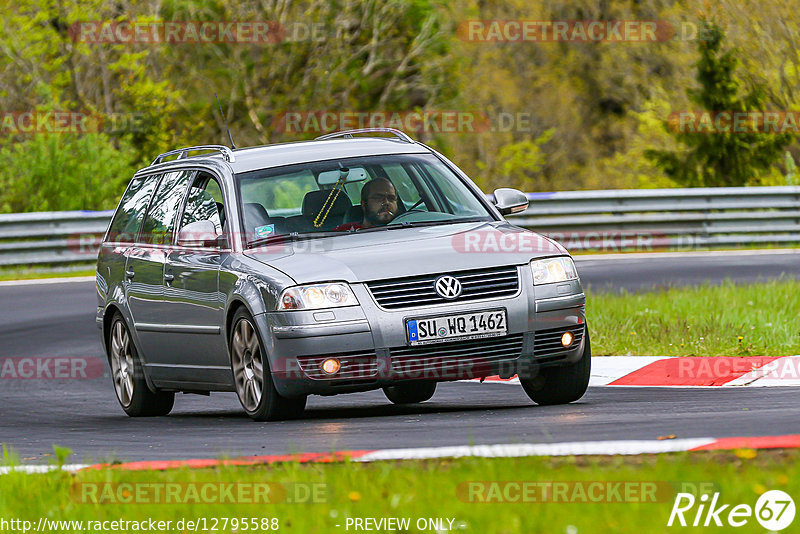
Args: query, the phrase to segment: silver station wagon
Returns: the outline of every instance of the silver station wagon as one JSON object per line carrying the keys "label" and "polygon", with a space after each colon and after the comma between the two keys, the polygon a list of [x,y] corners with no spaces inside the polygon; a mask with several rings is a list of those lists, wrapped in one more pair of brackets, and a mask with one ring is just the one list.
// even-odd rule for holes
{"label": "silver station wagon", "polygon": [[380,128],[339,132],[311,141],[238,149],[215,145],[185,148],[163,154],[133,176],[111,221],[97,258],[97,322],[109,360],[115,391],[122,408],[130,416],[167,415],[172,409],[175,392],[236,391],[246,413],[256,421],[299,417],[310,394],[329,395],[382,388],[393,403],[418,403],[432,398],[438,382],[518,375],[525,392],[538,405],[574,402],[585,394],[590,374],[590,341],[585,319],[585,297],[572,258],[562,246],[541,235],[508,223],[502,216],[527,209],[527,195],[512,189],[496,189],[491,200],[446,157],[397,130]]}

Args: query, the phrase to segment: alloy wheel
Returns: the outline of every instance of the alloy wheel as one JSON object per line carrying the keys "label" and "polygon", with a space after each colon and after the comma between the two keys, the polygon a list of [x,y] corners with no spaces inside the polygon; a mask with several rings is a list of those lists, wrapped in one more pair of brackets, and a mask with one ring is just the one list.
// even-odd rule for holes
{"label": "alloy wheel", "polygon": [[248,319],[242,318],[235,326],[232,347],[232,363],[237,393],[243,406],[247,411],[252,412],[256,410],[260,404],[263,391],[264,371],[261,348],[254,328]]}

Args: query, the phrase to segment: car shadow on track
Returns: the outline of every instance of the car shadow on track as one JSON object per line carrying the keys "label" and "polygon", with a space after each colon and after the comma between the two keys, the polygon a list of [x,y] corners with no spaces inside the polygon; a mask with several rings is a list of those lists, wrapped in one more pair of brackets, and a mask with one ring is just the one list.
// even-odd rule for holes
{"label": "car shadow on track", "polygon": [[[271,422],[266,424],[291,424],[296,422],[313,421],[350,420],[400,416],[427,416],[463,414],[474,414],[484,411],[486,416],[492,416],[500,412],[507,415],[514,411],[535,409],[544,410],[552,414],[566,410],[575,409],[579,406],[585,406],[585,402],[578,402],[571,405],[561,406],[542,406],[526,403],[498,405],[469,405],[434,403],[409,406],[383,405],[348,407],[318,407],[307,409],[300,417],[290,420]],[[215,421],[226,420],[249,421],[248,417],[243,411],[233,410],[218,411],[176,412],[164,418],[148,418],[147,421],[169,421],[175,423],[181,421]]]}

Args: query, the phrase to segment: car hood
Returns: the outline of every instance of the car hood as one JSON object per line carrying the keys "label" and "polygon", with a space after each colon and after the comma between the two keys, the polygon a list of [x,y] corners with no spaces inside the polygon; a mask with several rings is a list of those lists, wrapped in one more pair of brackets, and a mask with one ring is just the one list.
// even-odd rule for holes
{"label": "car hood", "polygon": [[363,233],[355,233],[276,244],[244,251],[246,255],[286,273],[299,284],[335,280],[355,282],[521,264],[528,263],[532,258],[568,254],[561,245],[537,233],[514,226],[506,222],[475,222],[415,228],[404,228]]}

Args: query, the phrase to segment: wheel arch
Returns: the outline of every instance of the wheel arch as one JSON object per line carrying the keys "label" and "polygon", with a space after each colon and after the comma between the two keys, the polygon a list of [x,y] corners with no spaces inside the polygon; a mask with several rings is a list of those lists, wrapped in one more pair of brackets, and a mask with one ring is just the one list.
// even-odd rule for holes
{"label": "wheel arch", "polygon": [[146,364],[144,365],[145,359],[139,346],[137,337],[132,322],[125,314],[122,307],[116,301],[108,304],[103,314],[103,334],[102,339],[107,361],[110,366],[110,350],[108,344],[110,329],[113,316],[117,313],[121,316],[123,321],[128,329],[130,338],[134,345],[136,353],[142,364],[142,369],[146,384],[150,390],[154,393],[158,391],[153,382],[148,372]]}

